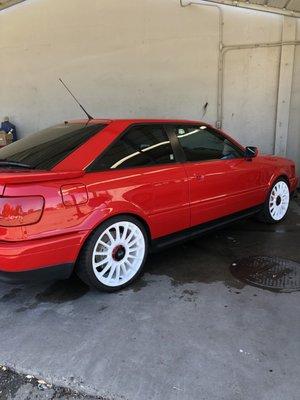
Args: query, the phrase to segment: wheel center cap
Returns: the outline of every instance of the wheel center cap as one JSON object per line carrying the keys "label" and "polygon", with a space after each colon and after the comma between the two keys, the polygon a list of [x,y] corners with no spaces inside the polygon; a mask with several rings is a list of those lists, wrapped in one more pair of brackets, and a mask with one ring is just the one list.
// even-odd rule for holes
{"label": "wheel center cap", "polygon": [[125,248],[121,245],[117,245],[113,250],[112,254],[112,258],[116,261],[121,261],[125,256],[126,252]]}
{"label": "wheel center cap", "polygon": [[277,196],[276,200],[276,204],[278,207],[281,203],[281,197],[279,196]]}

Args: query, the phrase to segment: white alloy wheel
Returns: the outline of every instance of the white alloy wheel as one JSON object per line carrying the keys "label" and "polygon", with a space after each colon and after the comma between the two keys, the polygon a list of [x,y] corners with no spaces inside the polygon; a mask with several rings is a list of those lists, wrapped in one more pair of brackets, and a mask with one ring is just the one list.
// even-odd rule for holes
{"label": "white alloy wheel", "polygon": [[92,265],[95,276],[99,282],[109,287],[116,287],[124,285],[134,277],[139,271],[145,257],[146,245],[143,233],[137,225],[129,221],[119,221],[111,225],[102,232],[95,244],[92,255]]}
{"label": "white alloy wheel", "polygon": [[289,188],[285,181],[281,180],[274,185],[271,191],[269,201],[269,210],[270,214],[274,221],[279,221],[283,219],[287,212],[289,205],[290,197]]}

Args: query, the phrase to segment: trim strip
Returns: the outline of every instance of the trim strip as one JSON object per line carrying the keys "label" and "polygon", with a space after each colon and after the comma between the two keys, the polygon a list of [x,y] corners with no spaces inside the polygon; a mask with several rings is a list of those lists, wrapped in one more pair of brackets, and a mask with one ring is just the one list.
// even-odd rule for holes
{"label": "trim strip", "polygon": [[248,217],[258,213],[263,208],[263,204],[251,208],[234,214],[201,224],[191,228],[186,229],[177,233],[165,236],[161,238],[156,239],[152,241],[151,251],[154,252],[158,251],[163,248],[171,246],[176,244],[202,235],[206,233],[214,230],[219,229],[229,224]]}

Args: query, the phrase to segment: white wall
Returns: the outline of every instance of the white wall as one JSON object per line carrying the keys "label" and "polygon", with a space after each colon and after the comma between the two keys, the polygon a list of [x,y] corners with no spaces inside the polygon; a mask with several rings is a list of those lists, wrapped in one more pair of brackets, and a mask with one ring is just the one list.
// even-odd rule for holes
{"label": "white wall", "polygon": [[[298,175],[300,175],[300,46],[297,46],[295,52],[295,59],[293,79],[293,84],[291,100],[290,113],[289,133],[288,140],[288,148],[287,155],[291,158],[296,161],[297,167]],[[300,40],[300,19],[297,26],[297,40]]]}
{"label": "white wall", "polygon": [[278,75],[279,71],[277,67],[280,55],[280,48],[258,48],[260,49],[234,50],[226,55],[224,90],[224,127],[241,139],[244,144],[253,145],[259,144],[262,151],[268,153],[272,153],[274,148],[274,139],[277,98]]}
{"label": "white wall", "polygon": [[[92,114],[101,117],[164,117],[201,118],[203,105],[208,102],[209,106],[204,119],[212,123],[217,120],[217,99],[218,15],[215,8],[192,6],[181,8],[177,0],[30,0],[0,12],[0,49],[1,53],[0,72],[1,80],[0,111],[4,117],[7,113],[18,126],[21,136],[65,119],[81,117],[81,112],[57,81],[59,77],[64,78]],[[225,57],[224,84],[224,113],[223,126],[244,144],[256,144],[265,152],[273,152],[280,48],[267,49],[237,50],[228,52]],[[282,16],[224,7],[224,45],[280,41]],[[300,160],[300,112],[300,49],[298,45],[296,57],[290,123],[288,156]]]}

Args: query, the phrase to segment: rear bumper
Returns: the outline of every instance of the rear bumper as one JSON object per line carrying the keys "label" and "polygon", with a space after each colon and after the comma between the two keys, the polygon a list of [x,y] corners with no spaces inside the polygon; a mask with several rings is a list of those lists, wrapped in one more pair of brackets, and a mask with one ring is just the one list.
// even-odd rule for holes
{"label": "rear bumper", "polygon": [[40,239],[16,242],[10,242],[0,241],[0,280],[11,280],[15,281],[39,279],[50,279],[67,278],[71,273],[81,247],[88,233],[85,231],[81,232]]}

